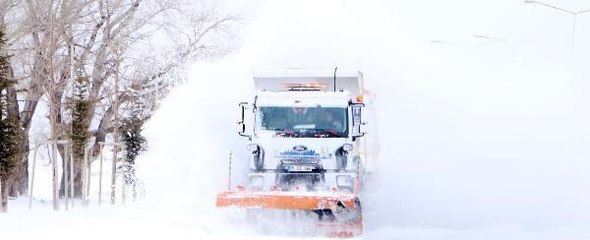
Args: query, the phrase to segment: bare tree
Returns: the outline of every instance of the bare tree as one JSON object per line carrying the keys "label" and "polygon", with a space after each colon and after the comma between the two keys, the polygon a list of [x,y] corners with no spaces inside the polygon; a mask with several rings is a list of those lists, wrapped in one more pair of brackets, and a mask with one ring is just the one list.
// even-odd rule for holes
{"label": "bare tree", "polygon": [[[21,20],[15,29],[12,51],[18,55],[16,72],[21,81],[18,92],[23,104],[19,115],[21,124],[27,136],[30,130],[32,118],[40,101],[45,101],[49,107],[52,140],[67,139],[67,126],[71,120],[65,102],[73,95],[74,71],[88,77],[88,99],[91,103],[87,121],[99,123],[91,130],[96,152],[99,142],[104,142],[115,126],[114,116],[117,110],[113,96],[117,96],[121,105],[129,101],[129,91],[141,92],[141,96],[151,103],[149,110],[153,112],[157,107],[157,102],[173,87],[182,81],[182,70],[185,64],[195,60],[222,55],[230,51],[234,29],[238,19],[232,16],[225,16],[204,1],[174,0],[26,0],[0,0],[0,4],[9,3],[17,9],[14,14]],[[28,187],[27,158],[25,157],[17,178],[14,195],[25,193]],[[80,197],[82,160],[77,156],[74,160],[74,172],[64,169],[62,179],[73,173],[75,183],[75,195]],[[29,150],[28,138],[22,146],[23,154]],[[120,74],[115,76],[116,66],[120,66]],[[117,76],[120,82],[116,88],[114,83]]]}

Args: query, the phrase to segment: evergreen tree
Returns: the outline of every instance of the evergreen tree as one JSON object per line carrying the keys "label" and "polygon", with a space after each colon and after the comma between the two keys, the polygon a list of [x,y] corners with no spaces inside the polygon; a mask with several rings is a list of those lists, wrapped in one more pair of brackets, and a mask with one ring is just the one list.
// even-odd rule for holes
{"label": "evergreen tree", "polygon": [[11,79],[9,70],[10,66],[9,60],[10,56],[6,52],[6,41],[4,37],[4,31],[0,28],[0,172],[1,212],[7,212],[8,196],[8,188],[9,184],[12,179],[14,171],[18,163],[20,146],[23,135],[18,116],[9,111],[9,101],[7,95],[7,89],[17,83]]}
{"label": "evergreen tree", "polygon": [[82,186],[81,177],[82,167],[86,145],[90,137],[89,127],[90,127],[89,115],[91,110],[92,104],[88,97],[88,78],[84,76],[83,72],[79,71],[73,87],[73,97],[69,100],[69,105],[71,116],[71,121],[69,131],[69,135],[72,146],[74,166],[74,191],[74,195],[78,197],[81,196],[81,190]]}
{"label": "evergreen tree", "polygon": [[128,107],[129,115],[121,120],[120,133],[121,140],[125,147],[126,151],[126,169],[124,169],[125,173],[126,183],[133,185],[136,183],[135,170],[134,166],[137,156],[147,148],[147,141],[143,135],[142,136],[143,125],[147,119],[145,111],[145,105],[141,99],[137,94],[133,94],[131,103]]}

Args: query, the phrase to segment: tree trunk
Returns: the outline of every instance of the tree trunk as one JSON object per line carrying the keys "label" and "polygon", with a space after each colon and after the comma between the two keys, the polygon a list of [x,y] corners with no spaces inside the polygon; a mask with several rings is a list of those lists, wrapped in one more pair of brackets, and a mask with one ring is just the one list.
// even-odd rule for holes
{"label": "tree trunk", "polygon": [[14,169],[14,174],[10,183],[9,190],[9,197],[17,197],[22,195],[26,195],[28,193],[29,177],[28,166],[29,140],[27,132],[23,131],[22,141],[19,152],[18,157],[19,160],[16,165]]}
{"label": "tree trunk", "polygon": [[[66,155],[63,145],[59,145],[58,148],[58,152],[62,159],[62,166],[63,171],[62,171],[60,187],[59,192],[60,197],[64,197],[66,188],[65,183],[68,182],[68,189],[70,186],[69,184],[71,171],[70,170],[70,165],[69,161],[66,165],[65,158],[66,158],[65,153]],[[82,198],[82,171],[83,167],[82,165],[83,159],[77,159],[74,155],[74,167],[73,171],[74,181],[74,197],[78,198]],[[68,158],[72,158],[69,155]]]}
{"label": "tree trunk", "polygon": [[29,134],[23,133],[24,134],[20,157],[21,161],[16,170],[14,178],[14,182],[13,185],[17,188],[14,190],[17,190],[19,195],[24,195],[28,193],[29,186],[29,173],[28,168],[29,160],[28,162],[29,148],[30,147],[28,135]]}
{"label": "tree trunk", "polygon": [[0,177],[0,193],[1,203],[0,212],[4,212],[3,213],[7,212],[8,202],[8,196],[9,178],[8,176],[3,175],[1,176]]}
{"label": "tree trunk", "polygon": [[[73,171],[74,181],[74,198],[82,198],[82,159],[77,159],[76,160],[74,156],[74,167]],[[58,147],[59,151],[58,151],[62,157],[62,163],[63,169],[61,177],[60,189],[59,191],[60,197],[64,197],[66,188],[65,183],[68,182],[68,192],[70,185],[70,173],[71,175],[70,167],[70,163],[65,163],[65,157],[63,147]],[[70,156],[67,157],[70,158]]]}
{"label": "tree trunk", "polygon": [[13,180],[9,182],[10,184],[8,187],[8,193],[10,197],[19,197],[19,196],[27,194],[28,190],[28,162],[26,165],[23,161],[19,161],[15,167],[12,179]]}
{"label": "tree trunk", "polygon": [[74,197],[78,199],[80,199],[84,196],[82,194],[83,182],[82,176],[83,168],[83,159],[78,159],[74,156]]}
{"label": "tree trunk", "polygon": [[[65,160],[63,157],[63,154],[59,154],[62,156],[62,168],[63,170],[61,176],[59,191],[59,196],[61,197],[65,197],[66,187],[65,185],[66,181],[69,181],[69,168],[66,168],[65,165],[66,165]],[[68,193],[69,195],[69,192]]]}
{"label": "tree trunk", "polygon": [[[93,148],[93,154],[94,156],[98,155],[99,151],[100,151],[99,147],[99,143],[105,141],[107,134],[112,132],[114,128],[112,126],[114,111],[115,113],[115,107],[112,103],[107,109],[104,114],[100,120],[99,125],[93,135],[95,138],[95,142]],[[119,103],[120,105],[126,102],[130,99],[130,96],[124,92],[119,94]],[[90,116],[91,119],[94,116]]]}
{"label": "tree trunk", "polygon": [[20,115],[21,117],[20,121],[23,128],[23,142],[21,146],[21,161],[15,170],[15,174],[13,183],[11,188],[12,190],[9,196],[15,197],[19,195],[23,195],[28,193],[29,175],[28,169],[30,141],[28,136],[30,129],[32,117],[36,109],[38,100],[26,100],[24,108]]}
{"label": "tree trunk", "polygon": [[65,194],[66,187],[65,184],[67,180],[69,182],[70,171],[69,168],[69,164],[66,164],[65,159],[66,158],[65,154],[65,149],[63,145],[59,144],[58,143],[57,149],[58,155],[61,157],[62,161],[62,171],[59,189],[59,196],[64,198]]}

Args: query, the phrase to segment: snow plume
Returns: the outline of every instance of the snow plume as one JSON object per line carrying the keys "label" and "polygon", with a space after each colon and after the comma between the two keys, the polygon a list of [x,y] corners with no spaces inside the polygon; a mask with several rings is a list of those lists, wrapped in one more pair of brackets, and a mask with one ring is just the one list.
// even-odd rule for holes
{"label": "snow plume", "polygon": [[[242,50],[228,59],[195,67],[191,81],[171,95],[147,126],[146,133],[150,142],[150,150],[138,163],[140,176],[146,183],[147,197],[159,208],[166,209],[172,218],[184,217],[222,230],[225,223],[215,224],[214,200],[217,192],[225,189],[229,151],[234,150],[234,172],[244,163],[244,142],[235,135],[234,123],[238,114],[237,103],[252,97],[251,69],[259,68],[304,67],[315,68],[335,66],[363,70],[367,87],[377,95],[381,153],[378,171],[372,180],[370,193],[363,200],[366,239],[588,239],[590,223],[590,174],[585,170],[590,169],[590,112],[588,107],[590,84],[583,78],[589,74],[579,66],[589,48],[580,41],[572,47],[569,33],[565,29],[571,19],[561,18],[543,10],[512,1],[430,1],[417,3],[381,1],[267,1],[246,29]],[[579,28],[576,38],[586,38],[588,34]]]}
{"label": "snow plume", "polygon": [[[226,81],[222,71],[218,71],[216,76],[205,76],[200,68],[201,75],[179,88],[162,104],[161,108],[146,125],[146,135],[149,140],[148,152],[138,160],[138,177],[144,180],[146,187],[146,204],[154,206],[155,210],[167,217],[176,221],[199,225],[204,221],[216,221],[215,200],[217,192],[226,189],[228,176],[228,161],[233,142],[238,139],[234,135],[237,116],[237,95],[228,94],[223,91],[233,91],[247,88],[238,84],[231,86]],[[240,160],[234,153],[234,168],[242,167]],[[205,228],[216,225],[202,224]],[[247,76],[247,72],[241,76]]]}

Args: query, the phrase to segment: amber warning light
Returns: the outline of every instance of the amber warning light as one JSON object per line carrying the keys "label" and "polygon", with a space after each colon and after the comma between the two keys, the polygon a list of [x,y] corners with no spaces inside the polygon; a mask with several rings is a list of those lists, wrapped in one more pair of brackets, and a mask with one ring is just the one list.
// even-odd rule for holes
{"label": "amber warning light", "polygon": [[325,83],[285,83],[281,85],[291,91],[319,91],[325,89],[326,85]]}
{"label": "amber warning light", "polygon": [[356,101],[360,103],[364,102],[363,101],[363,95],[359,95],[356,97]]}

